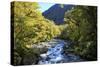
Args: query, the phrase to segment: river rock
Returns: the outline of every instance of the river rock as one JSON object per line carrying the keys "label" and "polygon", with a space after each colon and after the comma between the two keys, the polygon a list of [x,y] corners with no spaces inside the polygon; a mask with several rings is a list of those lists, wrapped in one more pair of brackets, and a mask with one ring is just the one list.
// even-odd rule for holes
{"label": "river rock", "polygon": [[[58,39],[55,39],[51,40],[49,43],[48,41],[48,45],[51,45],[50,49],[49,47],[46,53],[40,55],[41,57],[41,59],[38,64],[53,64],[60,63],[73,62],[83,61],[80,57],[74,54],[72,54],[66,51],[66,52],[65,54],[65,50],[66,49],[70,46],[70,42],[68,41],[66,41]],[[65,49],[63,48],[65,47]]]}

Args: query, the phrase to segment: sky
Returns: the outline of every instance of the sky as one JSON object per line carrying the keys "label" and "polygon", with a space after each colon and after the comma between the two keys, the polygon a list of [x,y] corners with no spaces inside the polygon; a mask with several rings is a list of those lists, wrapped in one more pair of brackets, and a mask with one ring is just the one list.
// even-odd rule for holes
{"label": "sky", "polygon": [[42,12],[46,11],[47,10],[52,6],[55,4],[53,3],[45,3],[42,2],[38,3],[40,7],[39,11],[40,10]]}

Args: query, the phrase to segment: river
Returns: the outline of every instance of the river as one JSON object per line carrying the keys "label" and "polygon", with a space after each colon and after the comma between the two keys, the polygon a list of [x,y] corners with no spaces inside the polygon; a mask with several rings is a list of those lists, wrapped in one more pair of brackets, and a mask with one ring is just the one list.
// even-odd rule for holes
{"label": "river", "polygon": [[83,61],[80,57],[70,53],[66,54],[64,53],[64,49],[62,49],[66,46],[70,47],[69,46],[68,42],[65,41],[60,39],[59,39],[54,39],[52,40],[47,44],[51,45],[49,44],[53,45],[49,48],[48,49],[46,53],[42,54],[40,54],[41,58],[42,59],[40,59],[38,64],[53,64],[60,63],[73,62]]}

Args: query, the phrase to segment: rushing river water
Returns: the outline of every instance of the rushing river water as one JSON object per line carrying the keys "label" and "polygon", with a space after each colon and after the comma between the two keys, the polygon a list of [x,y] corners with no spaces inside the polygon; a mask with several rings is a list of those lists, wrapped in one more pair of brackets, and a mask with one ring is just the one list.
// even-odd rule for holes
{"label": "rushing river water", "polygon": [[71,54],[67,53],[69,54],[65,54],[63,49],[65,45],[68,46],[68,43],[63,40],[57,39],[53,40],[49,43],[52,45],[49,49],[48,47],[48,51],[45,53],[40,55],[41,57],[41,58],[38,64],[49,64],[62,63],[71,62],[82,61],[82,59],[78,56]]}

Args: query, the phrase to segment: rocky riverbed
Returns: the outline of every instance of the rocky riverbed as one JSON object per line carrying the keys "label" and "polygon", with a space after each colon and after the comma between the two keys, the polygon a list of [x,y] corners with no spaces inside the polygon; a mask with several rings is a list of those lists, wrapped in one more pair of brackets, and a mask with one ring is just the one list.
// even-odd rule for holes
{"label": "rocky riverbed", "polygon": [[[41,59],[40,59],[38,64],[53,64],[60,63],[73,62],[83,61],[80,57],[70,53],[65,52],[67,53],[65,55],[64,50],[63,48],[66,47],[68,48],[70,44],[69,42],[59,39],[54,39],[50,41],[51,43],[51,47],[49,47],[46,53],[40,54]],[[53,45],[52,46],[52,44],[53,44]]]}
{"label": "rocky riverbed", "polygon": [[32,44],[34,45],[30,48],[32,48],[34,53],[31,57],[27,57],[24,59],[24,63],[27,64],[54,64],[59,63],[74,62],[82,61],[84,60],[80,58],[80,56],[75,55],[66,51],[65,50],[64,48],[66,47],[66,49],[70,46],[70,42],[59,39],[53,39],[47,42],[43,42],[36,44]]}

